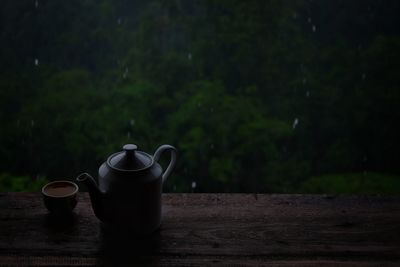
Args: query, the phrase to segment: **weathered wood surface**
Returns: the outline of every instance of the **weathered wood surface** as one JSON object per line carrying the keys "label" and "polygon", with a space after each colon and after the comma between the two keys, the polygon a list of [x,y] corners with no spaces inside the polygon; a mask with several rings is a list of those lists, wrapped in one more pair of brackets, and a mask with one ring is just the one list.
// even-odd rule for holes
{"label": "weathered wood surface", "polygon": [[114,265],[118,263],[131,263],[140,265],[167,266],[205,266],[209,265],[240,266],[400,266],[400,197],[296,195],[224,194],[163,194],[163,223],[160,230],[149,238],[113,237],[103,232],[91,209],[89,197],[86,193],[80,193],[79,202],[73,217],[62,221],[56,220],[50,216],[42,203],[41,195],[36,193],[1,193],[0,198],[0,266],[15,265],[46,265],[53,266],[78,265]]}

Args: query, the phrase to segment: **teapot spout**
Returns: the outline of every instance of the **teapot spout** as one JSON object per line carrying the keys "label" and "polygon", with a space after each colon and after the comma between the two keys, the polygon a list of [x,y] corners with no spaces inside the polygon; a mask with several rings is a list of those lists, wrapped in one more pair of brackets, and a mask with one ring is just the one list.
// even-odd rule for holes
{"label": "teapot spout", "polygon": [[103,203],[104,193],[100,191],[100,190],[97,183],[93,177],[90,174],[86,173],[81,173],[76,179],[77,180],[75,181],[82,182],[87,186],[89,193],[92,205],[93,210],[97,218],[98,218],[102,221],[104,221],[104,214],[103,209],[104,211]]}

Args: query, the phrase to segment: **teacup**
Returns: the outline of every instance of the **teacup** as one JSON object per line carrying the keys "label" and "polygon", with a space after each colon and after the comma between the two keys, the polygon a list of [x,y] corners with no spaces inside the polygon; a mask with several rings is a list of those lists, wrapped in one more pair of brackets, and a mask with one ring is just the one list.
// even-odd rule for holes
{"label": "teacup", "polygon": [[68,181],[55,181],[47,184],[42,188],[42,192],[44,203],[47,209],[51,212],[57,214],[66,214],[71,213],[77,204],[77,200],[76,196],[79,189],[78,185],[72,182]]}

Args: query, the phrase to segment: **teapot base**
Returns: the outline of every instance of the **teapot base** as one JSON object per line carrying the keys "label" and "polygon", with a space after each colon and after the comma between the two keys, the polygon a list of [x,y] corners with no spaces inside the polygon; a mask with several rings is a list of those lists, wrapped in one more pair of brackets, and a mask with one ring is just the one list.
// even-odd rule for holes
{"label": "teapot base", "polygon": [[125,225],[113,224],[102,222],[100,224],[101,231],[105,234],[115,236],[125,237],[129,238],[136,237],[145,237],[150,236],[154,234],[160,230],[161,223],[160,222],[157,226],[150,229],[149,228],[145,229]]}

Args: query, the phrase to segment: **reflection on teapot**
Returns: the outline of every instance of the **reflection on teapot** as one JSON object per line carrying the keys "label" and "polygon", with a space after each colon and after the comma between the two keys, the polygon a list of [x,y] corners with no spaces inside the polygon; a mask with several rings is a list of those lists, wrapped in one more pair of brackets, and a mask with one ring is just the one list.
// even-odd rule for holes
{"label": "reflection on teapot", "polygon": [[[137,146],[132,144],[127,144],[123,146],[123,151],[112,154],[100,167],[98,173],[98,184],[92,176],[87,173],[82,173],[77,177],[77,181],[85,183],[88,188],[94,212],[104,225],[109,228],[129,231],[140,234],[148,234],[153,232],[161,225],[161,201],[162,185],[171,173],[176,163],[176,150],[173,146],[167,145],[160,146],[152,156],[144,152],[137,150]],[[161,155],[166,151],[170,151],[171,159],[167,169],[164,171],[158,162]]]}

